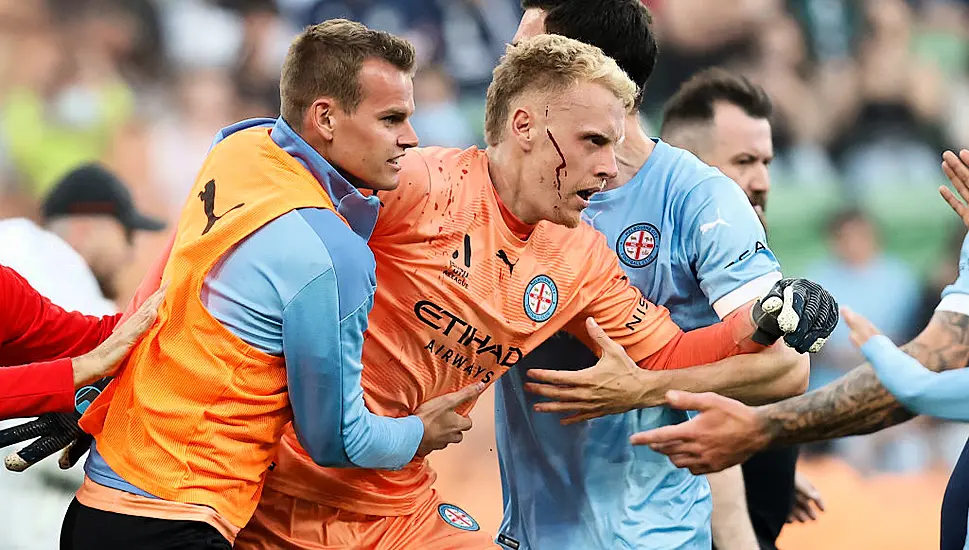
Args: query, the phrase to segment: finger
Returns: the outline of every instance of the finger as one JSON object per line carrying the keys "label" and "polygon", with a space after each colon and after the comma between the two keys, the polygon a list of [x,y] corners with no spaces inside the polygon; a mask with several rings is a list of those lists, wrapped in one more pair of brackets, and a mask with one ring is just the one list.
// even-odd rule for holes
{"label": "finger", "polygon": [[677,454],[669,457],[671,462],[677,467],[689,469],[694,475],[702,475],[714,472],[715,471],[710,464],[693,455],[685,454]]}
{"label": "finger", "polygon": [[50,426],[47,420],[43,417],[15,426],[0,430],[0,448],[23,442],[24,441],[41,437],[50,433]]}
{"label": "finger", "polygon": [[61,434],[56,436],[45,436],[33,442],[16,453],[8,456],[5,460],[5,467],[9,470],[19,472],[23,471],[34,464],[52,455],[70,444],[74,436],[67,434]]}
{"label": "finger", "polygon": [[964,163],[957,159],[953,160],[947,160],[943,162],[943,171],[957,193],[965,201],[969,201],[969,174],[966,172]]}
{"label": "finger", "polygon": [[652,447],[658,445],[671,444],[675,442],[690,441],[695,440],[692,427],[689,422],[679,424],[661,427],[646,431],[636,433],[630,436],[630,443],[634,445],[648,445]]}
{"label": "finger", "polygon": [[960,150],[958,157],[960,161],[956,167],[962,182],[968,186],[969,186],[969,150],[964,148]]}
{"label": "finger", "polygon": [[666,404],[671,407],[682,410],[689,410],[702,411],[709,410],[723,404],[723,400],[729,400],[712,392],[696,393],[674,390],[670,390],[665,395]]}
{"label": "finger", "polygon": [[958,156],[950,150],[943,153],[943,161],[945,166],[952,172],[955,177],[949,177],[950,180],[956,188],[965,187],[969,182],[969,168],[967,165],[966,150],[962,150]]}
{"label": "finger", "polygon": [[586,318],[586,328],[590,337],[599,347],[601,352],[600,356],[607,353],[614,354],[622,350],[621,346],[611,339],[592,317]]}
{"label": "finger", "polygon": [[85,453],[89,450],[92,439],[90,435],[84,434],[70,445],[62,454],[59,460],[59,467],[64,470],[69,469],[75,465]]}
{"label": "finger", "polygon": [[584,388],[577,388],[570,386],[559,386],[547,384],[527,383],[523,386],[526,391],[534,394],[558,401],[583,401],[588,395]]}
{"label": "finger", "polygon": [[585,412],[593,410],[598,406],[598,404],[581,401],[571,401],[569,402],[545,402],[537,403],[532,407],[536,412],[547,413]]}
{"label": "finger", "polygon": [[454,430],[465,431],[472,429],[472,421],[469,417],[463,416],[458,415],[459,418],[454,422]]}
{"label": "finger", "polygon": [[688,441],[676,440],[674,441],[659,443],[654,443],[649,445],[650,449],[656,452],[668,455],[677,453]]}
{"label": "finger", "polygon": [[478,382],[478,383],[467,386],[449,395],[449,408],[452,410],[477,398],[484,390],[486,386],[483,382]]}
{"label": "finger", "polygon": [[825,512],[825,508],[823,500],[818,490],[812,486],[810,489],[809,498],[821,512]]}
{"label": "finger", "polygon": [[610,413],[605,410],[593,410],[585,413],[575,414],[563,418],[560,422],[563,425],[572,425],[609,415]]}
{"label": "finger", "polygon": [[793,305],[794,289],[792,284],[783,289],[783,302],[781,311],[777,316],[778,327],[784,332],[789,334],[795,332],[799,324],[800,320],[799,316],[795,310]]}
{"label": "finger", "polygon": [[587,375],[583,374],[586,369],[578,371],[568,371],[541,369],[529,369],[525,374],[531,379],[548,384],[563,386],[580,386],[585,384],[587,380]]}
{"label": "finger", "polygon": [[953,210],[965,223],[969,218],[969,207],[968,207],[960,201],[950,189],[944,186],[939,186],[939,192]]}
{"label": "finger", "polygon": [[850,331],[849,339],[856,347],[860,348],[873,336],[879,333],[872,323],[846,306],[841,308],[842,317]]}

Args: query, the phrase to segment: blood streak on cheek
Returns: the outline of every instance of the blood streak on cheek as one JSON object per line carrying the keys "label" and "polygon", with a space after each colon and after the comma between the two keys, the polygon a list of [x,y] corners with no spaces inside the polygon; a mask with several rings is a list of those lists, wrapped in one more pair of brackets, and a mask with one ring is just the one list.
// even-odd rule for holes
{"label": "blood streak on cheek", "polygon": [[555,177],[557,190],[559,199],[562,199],[562,192],[561,194],[562,186],[561,177],[563,172],[567,166],[566,160],[558,144],[550,130],[546,129],[547,134],[552,144],[560,158],[561,162],[555,169]]}

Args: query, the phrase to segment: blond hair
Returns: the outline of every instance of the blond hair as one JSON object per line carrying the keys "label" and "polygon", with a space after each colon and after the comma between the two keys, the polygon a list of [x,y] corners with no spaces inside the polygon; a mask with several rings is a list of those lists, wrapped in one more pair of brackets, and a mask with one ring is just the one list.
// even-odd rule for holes
{"label": "blond hair", "polygon": [[408,72],[414,70],[415,50],[407,40],[382,31],[373,30],[359,23],[343,19],[332,19],[306,28],[292,43],[283,64],[280,83],[281,111],[282,118],[297,128],[310,105],[320,97],[333,97],[344,112],[352,113],[363,99],[358,74],[365,59],[374,58],[386,61],[403,71]]}
{"label": "blond hair", "polygon": [[623,102],[626,111],[631,110],[637,95],[637,88],[633,81],[619,68],[615,61],[607,56],[598,48],[563,36],[546,34],[533,37],[508,47],[498,66],[493,70],[493,79],[487,91],[485,121],[485,135],[488,145],[494,145],[502,140],[511,102],[524,93],[537,90],[550,95],[563,92],[569,87],[579,82],[590,82],[604,86]]}

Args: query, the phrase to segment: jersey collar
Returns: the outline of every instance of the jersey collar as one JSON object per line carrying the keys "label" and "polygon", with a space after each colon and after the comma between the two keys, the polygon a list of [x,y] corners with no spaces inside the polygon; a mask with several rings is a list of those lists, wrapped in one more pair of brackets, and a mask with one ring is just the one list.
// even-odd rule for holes
{"label": "jersey collar", "polygon": [[376,196],[365,197],[351,184],[321,155],[290,127],[286,121],[280,117],[276,119],[266,118],[257,118],[245,120],[226,127],[217,134],[213,146],[235,132],[256,127],[264,127],[271,128],[271,136],[276,145],[300,162],[319,182],[334,204],[338,213],[345,218],[353,231],[365,240],[369,239],[376,223],[380,202]]}

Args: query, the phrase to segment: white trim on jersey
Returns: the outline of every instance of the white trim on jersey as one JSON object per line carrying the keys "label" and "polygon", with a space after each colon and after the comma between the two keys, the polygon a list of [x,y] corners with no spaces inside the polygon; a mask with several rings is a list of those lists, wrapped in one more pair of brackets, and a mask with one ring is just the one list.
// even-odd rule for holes
{"label": "white trim on jersey", "polygon": [[945,311],[952,312],[964,315],[969,315],[969,294],[960,294],[954,293],[944,296],[936,308],[936,311]]}
{"label": "white trim on jersey", "polygon": [[773,286],[776,283],[782,279],[782,274],[776,271],[761,276],[751,281],[732,291],[715,302],[712,306],[721,320],[738,308],[751,300],[757,299],[767,294]]}

